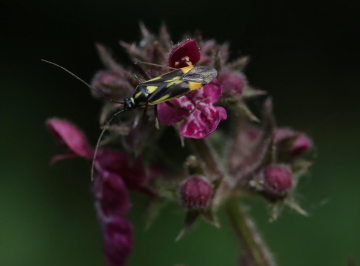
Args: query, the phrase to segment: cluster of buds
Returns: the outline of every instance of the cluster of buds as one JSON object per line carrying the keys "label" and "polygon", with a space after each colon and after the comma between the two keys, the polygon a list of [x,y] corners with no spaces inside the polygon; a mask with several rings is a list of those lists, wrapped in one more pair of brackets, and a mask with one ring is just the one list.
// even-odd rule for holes
{"label": "cluster of buds", "polygon": [[[278,128],[273,117],[272,102],[264,91],[256,90],[249,85],[243,71],[248,61],[247,56],[229,61],[229,47],[225,44],[219,44],[212,40],[203,40],[202,36],[198,33],[192,38],[173,45],[165,26],[161,28],[158,36],[151,33],[141,24],[142,40],[137,44],[120,43],[134,62],[142,61],[166,67],[148,67],[142,77],[117,63],[103,46],[97,45],[98,52],[105,68],[97,73],[92,80],[92,87],[103,95],[116,101],[131,96],[137,85],[147,76],[156,77],[170,70],[196,64],[217,69],[218,77],[202,87],[169,101],[180,108],[173,108],[165,103],[157,104],[157,118],[152,111],[143,113],[136,110],[125,113],[117,123],[111,125],[93,161],[94,151],[88,144],[83,134],[74,126],[65,120],[51,119],[47,121],[47,126],[61,145],[65,146],[68,150],[66,154],[54,156],[52,161],[78,156],[84,158],[94,165],[95,172],[93,186],[96,213],[103,236],[104,253],[108,264],[112,266],[120,266],[124,264],[131,251],[133,232],[131,224],[125,217],[129,210],[129,199],[128,190],[133,190],[150,196],[150,202],[177,201],[186,213],[184,226],[177,239],[200,217],[218,227],[216,211],[230,195],[237,195],[240,190],[260,195],[273,204],[287,203],[291,207],[297,206],[293,194],[298,179],[307,169],[310,163],[303,158],[303,154],[312,148],[312,142],[306,135],[288,128]],[[180,162],[172,162],[173,165],[186,165],[186,172],[180,167],[171,167],[168,159],[159,160],[159,149],[163,155],[169,152],[166,142],[162,141],[161,135],[172,125],[178,133],[179,138],[178,149],[185,149],[186,157]],[[102,125],[119,106],[110,102],[104,101],[104,107],[101,112],[100,122]],[[258,118],[247,106],[247,101],[256,98],[263,103],[262,117]],[[122,151],[104,148],[104,144],[122,143]],[[149,220],[152,220],[158,207],[150,203]],[[159,131],[154,127],[156,118],[162,123]],[[230,120],[225,127],[217,129],[223,120]],[[94,96],[103,99],[92,91]],[[185,112],[180,109],[186,109],[192,112]]]}

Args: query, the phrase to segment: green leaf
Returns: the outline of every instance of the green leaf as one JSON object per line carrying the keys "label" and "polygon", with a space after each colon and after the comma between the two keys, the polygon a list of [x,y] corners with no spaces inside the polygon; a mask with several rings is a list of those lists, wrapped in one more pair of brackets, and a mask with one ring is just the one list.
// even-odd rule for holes
{"label": "green leaf", "polygon": [[195,222],[199,217],[201,213],[200,211],[196,210],[190,210],[188,211],[187,211],[182,229],[181,230],[176,238],[176,241],[179,241],[186,231],[188,231],[190,228]]}

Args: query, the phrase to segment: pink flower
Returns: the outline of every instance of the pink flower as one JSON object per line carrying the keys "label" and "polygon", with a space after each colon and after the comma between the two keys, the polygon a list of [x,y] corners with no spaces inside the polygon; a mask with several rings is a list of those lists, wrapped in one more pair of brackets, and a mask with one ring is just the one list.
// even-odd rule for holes
{"label": "pink flower", "polygon": [[[221,87],[216,79],[204,86],[181,97],[171,100],[171,103],[182,108],[193,112],[189,113],[170,107],[165,103],[157,104],[159,121],[166,125],[171,125],[183,120],[183,122],[180,127],[180,132],[184,137],[200,139],[206,137],[216,129],[220,121],[227,119],[227,114],[224,108],[212,106],[221,97],[222,91]],[[194,40],[188,40],[174,47],[169,56],[169,67],[178,67],[185,66],[186,58],[193,64],[197,63],[200,58],[199,48]]]}
{"label": "pink flower", "polygon": [[132,246],[133,242],[133,229],[131,224],[123,217],[112,214],[105,215],[100,205],[98,204],[95,205],[97,215],[102,233],[103,237],[103,247],[106,260],[107,264],[111,266],[115,266],[124,265],[131,251]]}
{"label": "pink flower", "polygon": [[188,40],[174,46],[171,51],[169,56],[168,63],[170,67],[179,68],[185,67],[189,65],[187,64],[186,63],[186,58],[187,56],[192,65],[196,64],[199,61],[201,56],[200,53],[199,48],[195,40]]}
{"label": "pink flower", "polygon": [[[126,219],[114,214],[126,214],[129,209],[129,198],[127,190],[129,188],[148,193],[150,192],[144,186],[147,181],[150,177],[146,172],[142,163],[139,159],[131,163],[127,155],[121,152],[105,149],[99,149],[95,163],[95,177],[93,185],[93,190],[97,215],[103,233],[104,251],[108,264],[114,266],[123,265],[130,253],[132,244],[132,229],[131,225]],[[72,124],[63,120],[57,119],[50,119],[45,123],[49,129],[59,143],[67,147],[71,151],[65,154],[54,156],[53,161],[70,157],[78,156],[86,159],[91,162],[94,151],[90,148],[83,134]]]}
{"label": "pink flower", "polygon": [[57,141],[61,145],[67,148],[69,152],[62,154],[53,156],[51,161],[55,162],[58,160],[78,156],[90,159],[92,158],[92,150],[90,149],[84,136],[75,126],[68,122],[63,120],[57,119],[50,119],[46,121],[46,125]]}

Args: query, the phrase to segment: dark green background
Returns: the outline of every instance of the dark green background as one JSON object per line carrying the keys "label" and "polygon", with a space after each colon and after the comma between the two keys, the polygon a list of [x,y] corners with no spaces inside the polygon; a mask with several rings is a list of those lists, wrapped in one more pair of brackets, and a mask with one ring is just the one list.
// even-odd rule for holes
{"label": "dark green background", "polygon": [[[87,163],[79,159],[63,161],[50,168],[49,157],[60,150],[44,126],[44,121],[50,117],[68,118],[85,131],[93,144],[98,136],[98,116],[101,104],[90,96],[88,90],[76,80],[58,69],[40,62],[44,58],[61,64],[86,80],[90,80],[94,73],[102,67],[94,47],[96,41],[111,48],[120,62],[129,62],[118,44],[119,39],[130,42],[139,40],[138,20],[142,20],[152,31],[157,31],[162,22],[166,22],[176,43],[183,33],[201,29],[205,38],[231,42],[232,59],[242,54],[251,55],[252,59],[246,73],[252,85],[268,91],[274,98],[275,112],[279,125],[286,125],[307,132],[316,142],[316,158],[310,174],[303,179],[298,190],[300,202],[311,215],[306,218],[285,209],[278,222],[269,223],[267,210],[261,200],[250,200],[248,204],[258,226],[281,266],[328,265],[345,265],[349,255],[360,261],[360,182],[359,59],[360,10],[355,1],[266,1],[254,0],[232,1],[109,1],[56,1],[9,1],[0,5],[1,48],[0,53],[1,122],[0,215],[0,266],[27,265],[41,266],[86,265],[105,265],[102,254],[100,233],[94,216]],[[147,198],[132,194],[133,207],[129,216],[135,227],[135,245],[127,265],[171,265],[182,263],[193,266],[216,266],[235,265],[240,249],[225,219],[221,219],[223,229],[217,230],[202,222],[177,244],[174,239],[179,230],[183,214],[178,208],[168,208],[150,230],[145,233],[141,213]]]}

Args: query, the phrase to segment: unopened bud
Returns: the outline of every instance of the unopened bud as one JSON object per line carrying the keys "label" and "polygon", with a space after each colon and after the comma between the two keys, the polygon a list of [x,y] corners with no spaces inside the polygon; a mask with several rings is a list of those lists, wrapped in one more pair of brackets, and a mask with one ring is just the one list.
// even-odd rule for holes
{"label": "unopened bud", "polygon": [[267,194],[269,194],[275,196],[279,196],[284,195],[292,186],[291,172],[285,167],[277,165],[272,165],[264,168],[261,173],[263,179],[264,185],[263,191]]}
{"label": "unopened bud", "polygon": [[309,151],[312,147],[312,142],[309,137],[304,134],[303,133],[294,131],[288,128],[280,128],[276,130],[275,135],[275,142],[277,143],[278,149],[282,156],[287,157],[289,156],[294,157],[302,155],[304,152]]}
{"label": "unopened bud", "polygon": [[183,206],[188,209],[204,209],[207,207],[210,200],[212,189],[210,182],[204,177],[199,175],[194,175],[185,180],[182,184],[180,190],[180,201]]}
{"label": "unopened bud", "polygon": [[312,143],[310,139],[307,136],[303,135],[299,135],[294,142],[290,151],[290,154],[294,156],[296,156],[300,155],[305,152],[311,149]]}

